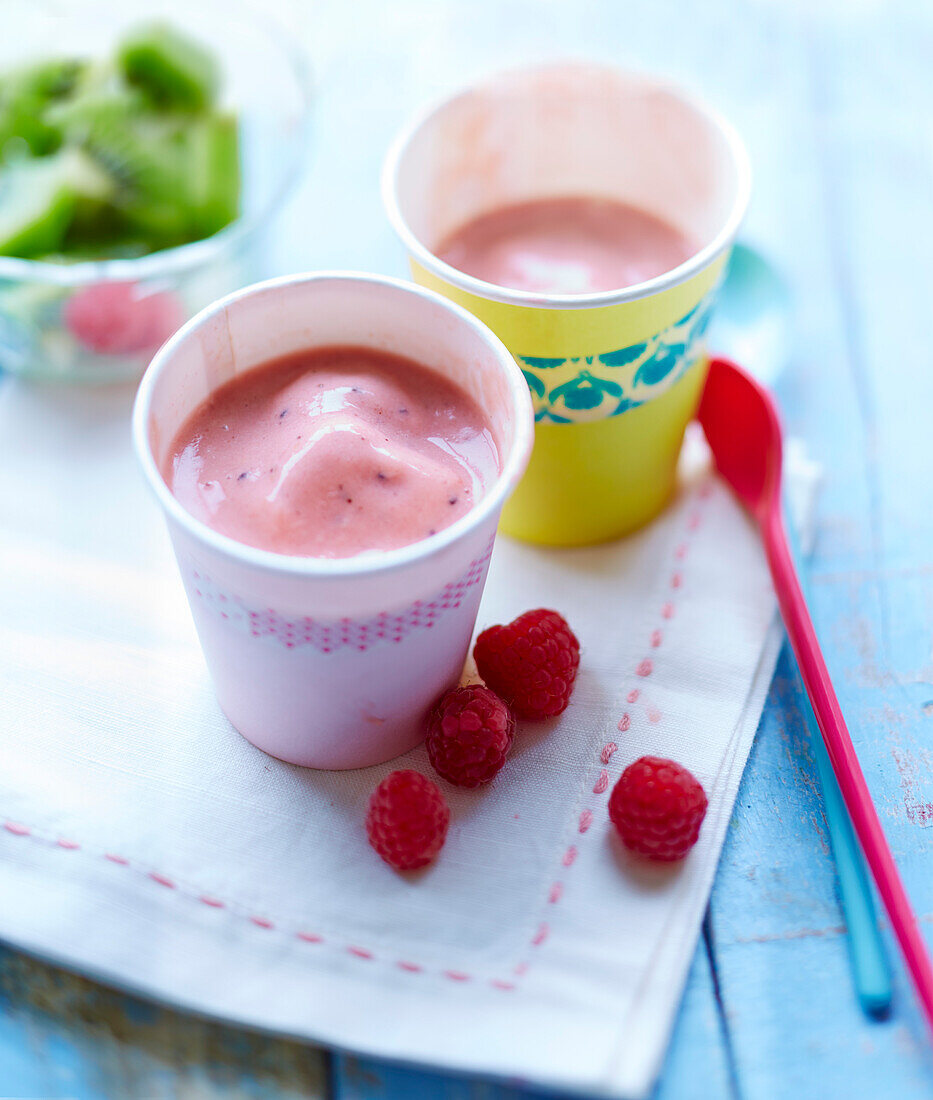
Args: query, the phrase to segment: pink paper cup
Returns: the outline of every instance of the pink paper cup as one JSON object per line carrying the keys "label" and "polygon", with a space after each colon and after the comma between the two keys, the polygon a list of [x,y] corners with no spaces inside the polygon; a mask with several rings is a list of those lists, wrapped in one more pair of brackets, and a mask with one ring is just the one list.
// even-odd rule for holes
{"label": "pink paper cup", "polygon": [[[195,624],[220,705],[234,726],[257,747],[290,763],[336,770],[373,765],[403,753],[423,740],[425,714],[438,695],[459,680],[471,639],[501,509],[526,468],[533,440],[533,412],[525,380],[505,346],[475,317],[435,293],[388,278],[360,274],[324,273],[274,279],[230,295],[195,316],[156,354],[140,386],[133,414],[134,444],[147,479],[163,509]],[[214,390],[234,376],[265,361],[297,350],[349,343],[407,356],[444,374],[468,391],[485,413],[499,449],[501,474],[471,511],[440,533],[400,549],[340,559],[288,556],[252,548],[216,532],[191,516],[173,496],[160,473],[173,438],[186,417]]]}

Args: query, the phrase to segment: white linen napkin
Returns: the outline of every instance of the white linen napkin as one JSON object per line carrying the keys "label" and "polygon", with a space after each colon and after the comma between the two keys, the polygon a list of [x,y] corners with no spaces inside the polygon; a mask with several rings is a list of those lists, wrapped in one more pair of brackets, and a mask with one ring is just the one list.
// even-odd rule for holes
{"label": "white linen napkin", "polygon": [[[453,811],[448,842],[435,866],[415,876],[397,876],[368,847],[362,823],[369,793],[386,772],[402,765],[433,774],[421,748],[386,766],[348,773],[308,772],[263,755],[231,729],[214,700],[160,516],[138,473],[129,440],[130,391],[30,387],[7,381],[0,391],[0,936],[23,948],[114,983],[202,1012],[370,1054],[618,1097],[644,1097],[657,1074],[691,957],[735,796],[779,648],[770,580],[754,530],[724,488],[695,457],[677,502],[646,531],[617,544],[570,551],[537,549],[498,539],[478,628],[538,606],[554,606],[566,616],[583,643],[582,667],[571,706],[558,721],[521,726],[511,759],[489,789],[465,792],[441,783]],[[710,805],[698,845],[681,866],[650,867],[626,856],[612,837],[606,811],[609,790],[625,766],[644,752],[673,757],[689,767],[706,787]],[[812,476],[794,478],[809,499]]]}

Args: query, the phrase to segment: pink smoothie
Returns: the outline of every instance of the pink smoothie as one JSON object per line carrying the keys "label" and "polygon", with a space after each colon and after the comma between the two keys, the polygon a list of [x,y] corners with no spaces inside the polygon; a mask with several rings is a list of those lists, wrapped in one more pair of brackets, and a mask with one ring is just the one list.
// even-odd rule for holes
{"label": "pink smoothie", "polygon": [[494,209],[465,224],[445,239],[434,251],[441,260],[464,273],[501,287],[543,293],[582,294],[620,289],[651,279],[677,267],[697,251],[695,244],[673,225],[649,213],[619,201],[583,196],[569,196],[535,200]]}
{"label": "pink smoothie", "polygon": [[480,408],[463,390],[433,370],[401,357],[357,347],[333,347],[298,353],[259,366],[235,378],[214,392],[185,422],[174,440],[163,476],[175,496],[188,511],[214,529],[249,545],[285,554],[334,558],[404,546],[442,530],[468,511],[499,472],[497,448]]}

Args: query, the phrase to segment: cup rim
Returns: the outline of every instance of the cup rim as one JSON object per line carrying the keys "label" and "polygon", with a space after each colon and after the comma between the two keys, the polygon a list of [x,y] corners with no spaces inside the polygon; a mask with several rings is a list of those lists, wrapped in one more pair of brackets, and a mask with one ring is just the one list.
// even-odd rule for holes
{"label": "cup rim", "polygon": [[[196,540],[239,563],[267,572],[306,578],[364,577],[392,572],[433,556],[455,544],[498,512],[521,478],[530,456],[534,437],[534,413],[527,384],[513,356],[489,328],[469,312],[438,293],[396,278],[363,272],[327,270],[282,276],[258,282],[222,297],[193,316],[157,352],[143,376],[135,399],[132,418],[132,442],[147,481],[166,514]],[[375,284],[419,297],[443,309],[474,331],[490,350],[504,371],[516,419],[514,442],[494,484],[468,512],[437,534],[393,550],[366,552],[346,558],[325,558],[284,554],[246,545],[209,527],[186,510],[172,494],[159,469],[150,445],[149,428],[153,396],[158,380],[177,349],[197,331],[240,299],[298,284],[313,285],[327,282]]]}
{"label": "cup rim", "polygon": [[[685,282],[705,268],[732,243],[745,216],[751,192],[751,166],[744,143],[731,123],[697,96],[677,83],[647,72],[606,64],[570,60],[503,69],[463,85],[456,91],[435,99],[417,113],[395,136],[384,159],[381,177],[382,200],[390,223],[410,254],[419,264],[441,280],[475,296],[511,305],[551,309],[588,309],[614,305],[655,295]],[[500,79],[515,75],[565,70],[570,68],[625,75],[642,82],[645,86],[669,92],[703,116],[725,139],[736,174],[736,196],[727,219],[711,241],[682,264],[656,277],[621,289],[584,294],[545,294],[501,287],[462,272],[441,260],[428,249],[413,232],[402,212],[398,199],[398,177],[402,161],[411,143],[424,125],[449,104]]]}

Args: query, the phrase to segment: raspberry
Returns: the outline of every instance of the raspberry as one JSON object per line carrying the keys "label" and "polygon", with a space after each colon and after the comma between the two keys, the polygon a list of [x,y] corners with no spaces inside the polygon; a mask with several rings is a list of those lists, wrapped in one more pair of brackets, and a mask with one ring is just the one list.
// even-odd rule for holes
{"label": "raspberry", "polygon": [[481,677],[489,687],[509,703],[517,717],[535,719],[556,716],[565,710],[569,702],[580,661],[579,642],[562,616],[553,610],[537,609],[523,614],[507,625],[496,625],[480,633],[474,648],[474,657]]}
{"label": "raspberry", "polygon": [[429,718],[426,746],[430,762],[441,777],[456,785],[471,788],[490,781],[501,770],[512,744],[515,730],[515,719],[506,704],[488,688],[478,685],[454,689],[446,693],[435,706]]}
{"label": "raspberry", "polygon": [[696,842],[707,807],[707,799],[702,786],[686,768],[671,760],[645,755],[627,767],[613,789],[609,801],[609,817],[627,848],[652,860],[671,861],[683,858]]}
{"label": "raspberry", "polygon": [[133,283],[104,282],[89,285],[76,292],[66,303],[63,310],[64,324],[79,343],[95,353],[122,355],[154,351],[184,322],[184,315],[180,304],[172,294],[165,292],[146,293]]}
{"label": "raspberry", "polygon": [[370,844],[386,863],[398,870],[410,870],[424,866],[433,861],[444,844],[450,820],[450,811],[438,787],[428,778],[411,770],[397,770],[386,776],[374,791],[370,799],[366,820],[366,828]]}

